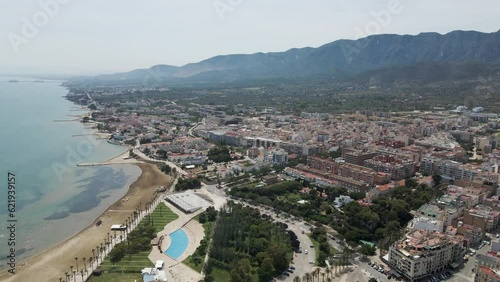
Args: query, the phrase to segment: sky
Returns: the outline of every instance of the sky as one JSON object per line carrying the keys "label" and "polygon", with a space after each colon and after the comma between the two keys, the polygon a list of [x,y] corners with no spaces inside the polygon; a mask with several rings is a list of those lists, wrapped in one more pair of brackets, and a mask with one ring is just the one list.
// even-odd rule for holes
{"label": "sky", "polygon": [[385,33],[414,35],[424,32],[438,32],[442,34],[455,30],[475,30],[483,32],[495,32],[500,30],[500,21],[498,15],[500,0],[473,1],[467,0],[308,0],[149,0],[145,1],[129,0],[24,0],[20,1],[3,1],[0,13],[0,74],[92,74],[111,73],[149,67],[158,64],[181,65],[200,61],[217,55],[285,51],[292,48],[315,47],[340,39],[357,39],[368,35]]}

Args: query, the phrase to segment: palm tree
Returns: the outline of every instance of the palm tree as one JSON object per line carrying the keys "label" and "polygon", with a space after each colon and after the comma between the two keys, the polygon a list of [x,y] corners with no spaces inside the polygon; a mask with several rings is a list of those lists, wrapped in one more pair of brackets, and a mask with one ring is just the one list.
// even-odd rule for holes
{"label": "palm tree", "polygon": [[319,282],[320,274],[320,270],[321,269],[317,268],[313,271],[315,272],[315,276],[317,277],[317,281]]}
{"label": "palm tree", "polygon": [[97,255],[96,256],[97,262],[98,264],[99,250],[99,245],[96,245],[96,249]]}
{"label": "palm tree", "polygon": [[93,270],[93,256],[91,257],[89,257],[89,263],[91,267],[91,270]]}
{"label": "palm tree", "polygon": [[70,268],[71,272],[70,270],[70,276],[73,271],[73,266],[71,264]]}
{"label": "palm tree", "polygon": [[293,282],[301,282],[301,280],[299,276],[296,276],[293,280]]}
{"label": "palm tree", "polygon": [[93,255],[92,257],[95,257],[95,249],[93,247],[92,251]]}
{"label": "palm tree", "polygon": [[70,277],[68,273],[69,272],[65,272],[65,275],[66,281],[69,281],[69,277]]}
{"label": "palm tree", "polygon": [[86,263],[86,258],[84,257],[82,258],[84,265],[85,272],[87,270]]}
{"label": "palm tree", "polygon": [[84,281],[84,271],[82,270],[80,270],[81,278],[82,276],[82,281]]}
{"label": "palm tree", "polygon": [[306,273],[305,275],[304,273],[303,280],[305,282],[311,282],[312,280],[312,275],[310,273]]}
{"label": "palm tree", "polygon": [[62,279],[60,276],[59,281],[60,282],[62,282],[63,277]]}
{"label": "palm tree", "polygon": [[330,267],[327,266],[325,270],[326,272],[327,278],[329,278],[331,273]]}
{"label": "palm tree", "polygon": [[323,272],[321,272],[322,280],[322,282],[326,281],[325,280],[325,273]]}
{"label": "palm tree", "polygon": [[75,257],[76,271],[78,271],[78,257]]}

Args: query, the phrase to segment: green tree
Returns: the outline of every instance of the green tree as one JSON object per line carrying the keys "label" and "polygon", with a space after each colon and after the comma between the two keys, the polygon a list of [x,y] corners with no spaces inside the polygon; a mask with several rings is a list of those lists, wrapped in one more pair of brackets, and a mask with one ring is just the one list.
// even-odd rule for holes
{"label": "green tree", "polygon": [[366,256],[372,256],[376,254],[376,250],[375,247],[368,244],[362,244],[360,248],[360,253]]}
{"label": "green tree", "polygon": [[240,274],[237,269],[234,269],[230,272],[231,276],[231,281],[234,282],[242,282],[243,280],[242,276]]}
{"label": "green tree", "polygon": [[264,259],[258,271],[259,279],[261,281],[270,281],[273,276],[275,269],[273,262],[274,261],[270,258],[268,257]]}
{"label": "green tree", "polygon": [[442,179],[441,175],[437,174],[434,174],[432,177],[433,181],[435,186],[439,186],[442,180]]}
{"label": "green tree", "polygon": [[118,244],[113,248],[109,254],[110,260],[113,264],[113,265],[116,263],[120,261],[124,258],[126,250],[124,245],[125,244],[121,243],[119,244]]}

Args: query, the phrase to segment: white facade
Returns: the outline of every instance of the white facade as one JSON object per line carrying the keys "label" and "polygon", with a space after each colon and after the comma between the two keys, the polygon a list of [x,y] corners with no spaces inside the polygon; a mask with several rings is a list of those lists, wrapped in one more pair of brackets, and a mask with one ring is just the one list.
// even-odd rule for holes
{"label": "white facade", "polygon": [[416,231],[420,234],[428,234],[422,236],[417,240],[414,238],[404,240],[390,247],[389,252],[389,263],[391,267],[411,282],[417,281],[430,276],[443,270],[451,264],[459,260],[462,255],[464,250],[458,240],[454,240],[446,235]]}

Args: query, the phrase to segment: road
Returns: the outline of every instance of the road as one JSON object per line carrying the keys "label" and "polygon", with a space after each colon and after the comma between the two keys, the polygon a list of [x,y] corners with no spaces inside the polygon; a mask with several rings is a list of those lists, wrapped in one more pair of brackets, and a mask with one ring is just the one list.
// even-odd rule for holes
{"label": "road", "polygon": [[383,282],[396,281],[393,279],[391,280],[387,279],[387,276],[379,272],[373,268],[374,267],[369,266],[367,262],[359,262],[355,267],[353,271],[347,275],[342,277],[341,281],[352,281],[367,282],[372,277],[376,278],[379,281]]}
{"label": "road", "polygon": [[200,125],[204,123],[204,119],[203,118],[202,122],[200,122],[190,128],[189,127],[188,134],[191,137],[196,137],[193,132],[194,129]]}
{"label": "road", "polygon": [[167,160],[161,160],[155,159],[145,155],[144,153],[139,150],[137,144],[133,149],[133,153],[134,153],[140,157],[145,160],[156,162],[162,162],[171,167],[176,169],[176,171],[182,175],[187,176],[188,174],[188,173],[174,163]]}

